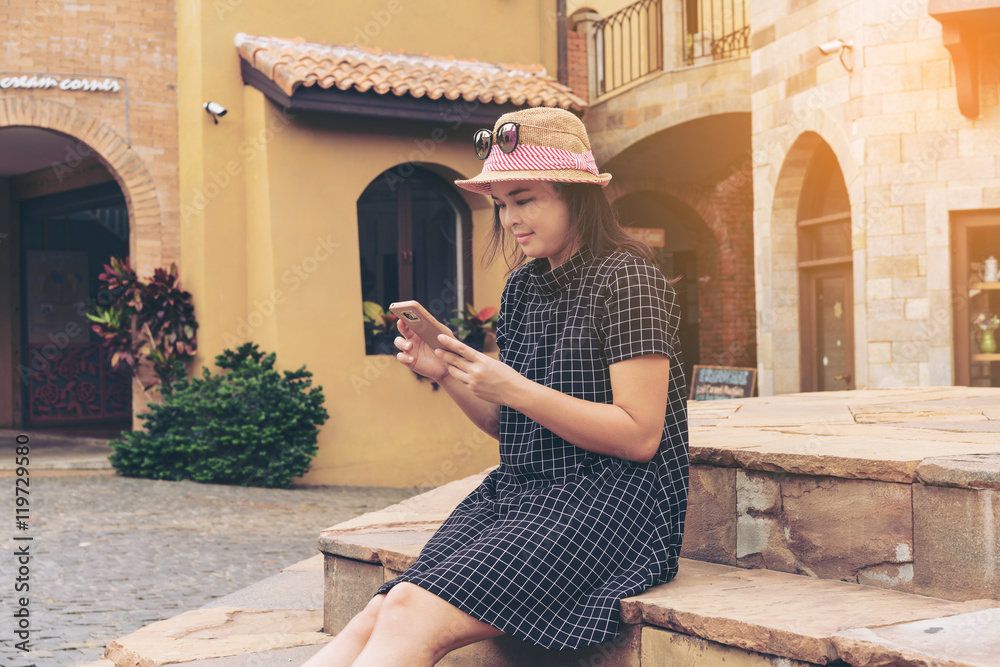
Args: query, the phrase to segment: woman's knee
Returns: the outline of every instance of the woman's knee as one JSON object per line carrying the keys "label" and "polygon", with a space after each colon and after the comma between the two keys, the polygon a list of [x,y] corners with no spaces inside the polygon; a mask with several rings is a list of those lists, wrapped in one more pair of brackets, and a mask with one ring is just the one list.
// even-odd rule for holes
{"label": "woman's knee", "polygon": [[381,605],[376,614],[383,610],[389,615],[406,615],[410,613],[419,613],[422,598],[429,593],[416,585],[408,582],[402,582],[392,587],[383,598]]}
{"label": "woman's knee", "polygon": [[414,584],[403,582],[393,587],[389,592],[379,612],[379,623],[384,629],[408,634],[419,633],[425,646],[431,650],[436,660],[452,650],[471,643],[500,635],[500,631],[474,618],[441,598]]}

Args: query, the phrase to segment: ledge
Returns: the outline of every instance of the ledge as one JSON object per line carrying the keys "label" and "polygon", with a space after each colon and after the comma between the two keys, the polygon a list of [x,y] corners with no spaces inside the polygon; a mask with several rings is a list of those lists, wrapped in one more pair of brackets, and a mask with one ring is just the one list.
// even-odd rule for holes
{"label": "ledge", "polygon": [[[843,582],[824,580],[766,570],[752,570],[682,559],[678,575],[671,583],[651,588],[641,595],[622,600],[622,620],[629,624],[645,623],[743,649],[824,665],[842,657],[835,646],[839,634],[850,630],[865,629],[876,631],[885,627],[933,618],[938,626],[943,618],[993,608],[997,601],[954,602]],[[849,664],[902,664],[892,661],[893,653],[882,646],[876,653],[883,662],[853,662]],[[978,640],[1000,653],[1000,636]]]}
{"label": "ledge", "polygon": [[928,0],[928,13],[942,24],[944,45],[952,56],[955,72],[959,109],[964,116],[974,118],[979,116],[979,44],[981,37],[1000,31],[1000,0]]}
{"label": "ledge", "polygon": [[917,482],[916,469],[928,457],[979,455],[1000,452],[1000,389],[956,387],[889,389],[794,394],[770,397],[689,403],[692,463],[796,474],[905,483]]}

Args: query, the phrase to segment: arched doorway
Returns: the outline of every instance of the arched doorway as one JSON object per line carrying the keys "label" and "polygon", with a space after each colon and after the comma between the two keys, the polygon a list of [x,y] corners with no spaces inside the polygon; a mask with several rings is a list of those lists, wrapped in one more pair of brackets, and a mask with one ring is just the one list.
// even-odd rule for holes
{"label": "arched doorway", "polygon": [[91,331],[85,313],[101,302],[99,275],[112,256],[123,257],[130,255],[130,224],[125,194],[105,165],[85,143],[59,132],[24,126],[0,129],[0,229],[11,241],[4,258],[10,261],[10,282],[0,300],[0,309],[10,316],[11,326],[0,335],[0,353],[13,381],[0,390],[0,420],[24,427],[107,426],[107,432],[131,428],[131,375],[111,370],[99,337]]}
{"label": "arched doorway", "polygon": [[850,200],[837,158],[827,143],[819,142],[806,169],[796,221],[798,254],[800,325],[800,378],[802,391],[821,391],[854,389],[856,380],[854,363],[853,284],[853,267]]}
{"label": "arched doorway", "polygon": [[[700,318],[701,314],[698,276],[706,273],[709,266],[717,263],[717,258],[709,256],[707,248],[715,243],[696,238],[694,221],[683,215],[676,206],[669,206],[660,194],[642,191],[624,195],[614,202],[621,225],[651,248],[662,273],[669,279],[678,278],[674,286],[680,302],[681,316],[679,335],[683,357],[685,376],[690,381],[692,366],[700,362]],[[711,236],[705,229],[705,236]]]}

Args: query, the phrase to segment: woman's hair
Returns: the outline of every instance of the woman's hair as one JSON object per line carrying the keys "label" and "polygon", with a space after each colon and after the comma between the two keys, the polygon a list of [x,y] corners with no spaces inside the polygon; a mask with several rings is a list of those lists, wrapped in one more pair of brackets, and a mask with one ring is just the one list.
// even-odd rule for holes
{"label": "woman's hair", "polygon": [[[656,263],[653,255],[648,246],[630,236],[621,226],[611,205],[600,186],[591,184],[550,182],[556,194],[568,205],[570,232],[579,242],[580,247],[589,247],[596,256],[605,256],[617,250],[625,250]],[[493,264],[498,254],[502,254],[510,272],[525,263],[527,258],[510,235],[505,233],[500,223],[500,208],[494,203],[493,225],[483,256],[485,265]]]}

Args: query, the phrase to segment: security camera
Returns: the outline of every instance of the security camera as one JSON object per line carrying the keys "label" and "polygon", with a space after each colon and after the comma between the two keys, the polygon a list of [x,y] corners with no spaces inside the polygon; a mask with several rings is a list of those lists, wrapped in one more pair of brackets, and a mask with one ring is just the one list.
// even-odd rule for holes
{"label": "security camera", "polygon": [[835,39],[821,44],[818,47],[823,55],[832,55],[841,51],[844,49],[852,49],[853,45],[853,41],[844,41],[839,39]]}
{"label": "security camera", "polygon": [[217,103],[209,101],[203,104],[206,111],[213,117],[213,121],[217,124],[218,122],[218,118],[226,115],[228,109]]}

